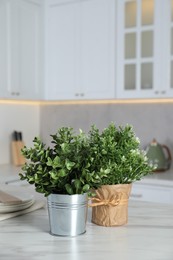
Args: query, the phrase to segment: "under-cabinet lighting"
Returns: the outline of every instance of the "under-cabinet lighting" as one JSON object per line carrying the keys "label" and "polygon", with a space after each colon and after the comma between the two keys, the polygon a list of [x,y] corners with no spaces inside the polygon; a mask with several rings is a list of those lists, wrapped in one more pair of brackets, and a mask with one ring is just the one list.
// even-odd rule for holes
{"label": "under-cabinet lighting", "polygon": [[73,100],[55,101],[42,101],[36,100],[38,101],[19,100],[0,100],[0,104],[6,104],[28,105],[70,105],[86,105],[109,104],[145,104],[168,103],[173,103],[173,98],[168,98],[170,99],[121,99],[103,100]]}
{"label": "under-cabinet lighting", "polygon": [[137,104],[154,103],[173,103],[173,99],[113,99],[115,100],[111,99],[113,100],[75,100],[57,101],[42,101],[41,100],[40,105],[87,105],[108,104]]}
{"label": "under-cabinet lighting", "polygon": [[12,104],[21,105],[38,105],[41,103],[39,101],[35,101],[21,100],[0,100],[0,104],[5,104],[14,105]]}

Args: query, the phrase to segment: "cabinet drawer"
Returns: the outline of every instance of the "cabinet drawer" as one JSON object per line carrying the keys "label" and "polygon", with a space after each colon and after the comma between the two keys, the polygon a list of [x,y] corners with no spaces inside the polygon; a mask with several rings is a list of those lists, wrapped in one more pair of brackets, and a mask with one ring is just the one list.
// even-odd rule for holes
{"label": "cabinet drawer", "polygon": [[162,203],[169,204],[173,204],[173,189],[170,187],[158,187],[146,185],[133,185],[130,197],[130,199],[137,200],[145,201]]}

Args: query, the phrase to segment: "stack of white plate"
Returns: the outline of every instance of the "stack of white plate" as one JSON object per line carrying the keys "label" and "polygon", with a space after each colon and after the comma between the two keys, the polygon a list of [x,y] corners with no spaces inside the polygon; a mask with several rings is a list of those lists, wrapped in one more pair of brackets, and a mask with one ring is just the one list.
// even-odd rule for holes
{"label": "stack of white plate", "polygon": [[25,190],[27,189],[18,186],[0,185],[0,191],[1,191],[7,194],[16,198],[17,198],[15,202],[14,200],[12,203],[10,201],[6,201],[0,202],[0,213],[9,213],[18,211],[23,210],[32,206],[35,201],[34,198],[33,194],[30,194],[30,193]]}

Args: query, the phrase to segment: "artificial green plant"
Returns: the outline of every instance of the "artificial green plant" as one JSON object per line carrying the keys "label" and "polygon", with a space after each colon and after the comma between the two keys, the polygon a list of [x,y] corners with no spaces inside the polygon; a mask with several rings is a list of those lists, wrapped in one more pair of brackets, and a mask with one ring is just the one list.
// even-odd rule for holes
{"label": "artificial green plant", "polygon": [[22,172],[20,176],[22,180],[27,180],[30,184],[34,184],[37,191],[42,193],[46,196],[53,193],[56,194],[81,194],[96,189],[102,185],[123,184],[131,183],[140,179],[153,171],[154,166],[148,164],[148,160],[144,151],[140,149],[140,143],[133,130],[132,126],[129,125],[116,127],[114,123],[110,123],[108,127],[101,132],[94,124],[87,135],[81,129],[78,135],[74,133],[72,128],[68,127],[59,128],[56,134],[50,135],[52,139],[50,147],[45,145],[40,138],[35,137],[33,141],[34,146],[29,148],[25,146],[22,150],[22,153],[27,160],[25,164],[22,168]]}

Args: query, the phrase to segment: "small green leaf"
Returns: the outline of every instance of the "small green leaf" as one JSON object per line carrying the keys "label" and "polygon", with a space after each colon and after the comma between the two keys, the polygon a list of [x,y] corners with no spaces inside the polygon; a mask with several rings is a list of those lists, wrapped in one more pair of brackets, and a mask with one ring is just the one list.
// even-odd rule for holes
{"label": "small green leaf", "polygon": [[54,169],[62,166],[61,165],[61,164],[59,156],[57,156],[52,160],[49,156],[48,159],[47,166],[50,166]]}
{"label": "small green leaf", "polygon": [[63,177],[67,176],[66,175],[66,171],[64,169],[60,169],[59,171],[58,169],[58,176]]}
{"label": "small green leaf", "polygon": [[35,181],[33,175],[32,177],[28,177],[29,184],[31,182],[34,182]]}
{"label": "small green leaf", "polygon": [[85,184],[82,189],[84,193],[85,192],[88,192],[90,188],[91,187],[87,184]]}
{"label": "small green leaf", "polygon": [[53,161],[53,168],[61,167],[61,163],[60,158],[59,156],[56,156]]}
{"label": "small green leaf", "polygon": [[66,143],[63,143],[60,145],[63,152],[67,152],[69,147],[70,146]]}
{"label": "small green leaf", "polygon": [[76,193],[78,193],[81,188],[81,181],[77,179],[74,180],[74,185],[76,189]]}
{"label": "small green leaf", "polygon": [[47,166],[52,166],[53,164],[53,162],[51,158],[49,156],[48,159]]}
{"label": "small green leaf", "polygon": [[72,195],[73,194],[73,190],[71,185],[70,184],[66,184],[65,187],[66,190],[69,195]]}
{"label": "small green leaf", "polygon": [[58,176],[56,172],[52,171],[50,171],[51,178],[55,180],[59,179],[58,178]]}
{"label": "small green leaf", "polygon": [[110,173],[110,169],[107,169],[103,172],[106,174]]}
{"label": "small green leaf", "polygon": [[72,168],[75,164],[76,163],[72,162],[68,159],[66,159],[65,164],[67,169],[69,170],[73,169]]}

